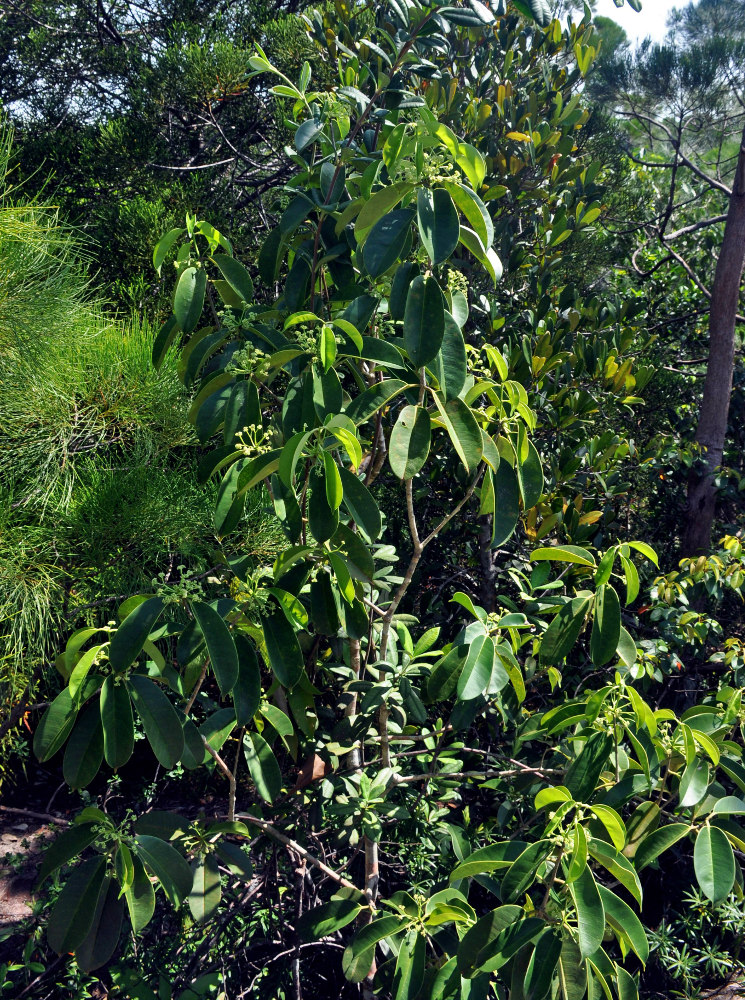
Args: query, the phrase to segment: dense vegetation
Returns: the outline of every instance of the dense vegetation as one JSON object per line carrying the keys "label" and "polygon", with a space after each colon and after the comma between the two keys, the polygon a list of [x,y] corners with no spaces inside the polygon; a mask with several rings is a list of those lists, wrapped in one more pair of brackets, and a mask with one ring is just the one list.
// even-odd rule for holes
{"label": "dense vegetation", "polygon": [[55,813],[60,831],[41,859],[33,915],[0,932],[0,996],[220,997],[571,1000],[686,995],[741,975],[745,836],[743,447],[740,283],[745,255],[742,67],[745,7],[730,0],[701,0],[676,17],[669,45],[630,50],[615,25],[579,10],[563,24],[545,0],[503,3],[282,6],[259,4],[39,3],[0,7],[4,128],[0,145],[0,585],[2,786],[16,811]]}

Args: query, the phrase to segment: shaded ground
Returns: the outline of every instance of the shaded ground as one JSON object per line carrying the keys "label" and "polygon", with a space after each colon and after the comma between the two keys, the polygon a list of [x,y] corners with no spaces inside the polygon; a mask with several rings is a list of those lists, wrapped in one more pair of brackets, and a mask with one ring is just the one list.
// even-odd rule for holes
{"label": "shaded ground", "polygon": [[32,897],[31,891],[36,879],[37,868],[41,858],[44,845],[56,835],[54,827],[47,822],[35,818],[0,810],[0,928],[14,925],[29,916]]}

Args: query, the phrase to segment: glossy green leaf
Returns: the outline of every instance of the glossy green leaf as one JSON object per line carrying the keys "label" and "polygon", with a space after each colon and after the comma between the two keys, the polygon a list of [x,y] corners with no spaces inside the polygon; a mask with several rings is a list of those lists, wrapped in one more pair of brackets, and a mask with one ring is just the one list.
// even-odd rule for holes
{"label": "glossy green leaf", "polygon": [[417,220],[420,238],[434,266],[439,265],[449,258],[457,246],[460,230],[458,215],[452,197],[446,189],[440,188],[433,190],[422,187],[417,191]]}
{"label": "glossy green leaf", "polygon": [[219,905],[221,897],[221,885],[218,864],[213,853],[205,856],[200,856],[193,866],[193,884],[187,900],[191,913],[195,921],[203,922],[213,915]]}
{"label": "glossy green leaf", "polygon": [[104,890],[104,882],[106,867],[106,859],[100,854],[81,863],[68,878],[51,912],[47,926],[47,937],[50,947],[59,954],[74,951],[85,939],[92,925],[98,903],[99,896]]}
{"label": "glossy green leaf", "polygon": [[278,763],[274,754],[264,739],[257,733],[247,733],[244,739],[244,753],[251,777],[259,793],[264,800],[271,803],[278,797],[282,789],[282,778]]}
{"label": "glossy green leaf", "polygon": [[341,504],[343,497],[343,491],[339,468],[332,455],[324,450],[323,457],[325,482],[326,496],[329,507],[333,510],[337,510]]}
{"label": "glossy green leaf", "polygon": [[345,950],[342,959],[342,968],[347,979],[353,982],[362,982],[368,974],[375,956],[376,944],[384,938],[395,934],[406,926],[398,916],[380,916],[359,930],[350,944]]}
{"label": "glossy green leaf", "polygon": [[94,842],[98,835],[94,823],[75,824],[58,835],[54,841],[45,849],[41,865],[38,872],[37,887],[52,873],[74,858],[80,856],[86,848]]}
{"label": "glossy green leaf", "polygon": [[192,871],[184,858],[171,844],[157,837],[145,834],[138,834],[134,840],[137,853],[144,864],[156,877],[162,886],[164,891],[173,904],[177,905],[187,898],[191,890],[193,880]]}
{"label": "glossy green leaf", "polygon": [[131,757],[134,744],[134,730],[131,703],[129,693],[124,683],[117,683],[111,674],[105,680],[101,690],[100,703],[100,712],[103,731],[104,755],[107,762],[114,770],[122,767]]}
{"label": "glossy green leaf", "polygon": [[129,677],[127,684],[132,701],[140,718],[148,740],[159,763],[167,770],[172,769],[181,758],[184,747],[184,738],[182,726],[178,715],[171,702],[158,685],[148,678],[134,674]]}
{"label": "glossy green leaf", "polygon": [[110,645],[109,658],[114,671],[120,672],[129,667],[137,658],[142,649],[147,638],[161,614],[165,606],[164,598],[155,596],[141,603],[127,616],[112,637]]}
{"label": "glossy green leaf", "polygon": [[297,923],[297,931],[300,938],[305,941],[311,941],[330,935],[348,925],[359,915],[363,908],[359,899],[351,896],[333,899],[328,902],[312,908],[304,913]]}
{"label": "glossy green leaf", "polygon": [[370,541],[377,539],[382,531],[382,520],[380,510],[377,504],[369,490],[358,476],[343,467],[339,467],[339,473],[343,489],[343,505],[356,524]]}
{"label": "glossy green leaf", "polygon": [[190,266],[183,271],[176,286],[173,303],[174,313],[180,328],[185,333],[191,333],[197,326],[203,311],[207,280],[204,269]]}
{"label": "glossy green leaf", "polygon": [[464,186],[445,181],[444,186],[450,194],[457,208],[466,219],[471,229],[475,232],[484,248],[489,248],[494,241],[494,226],[488,210],[482,201],[475,192]]}
{"label": "glossy green leaf", "polygon": [[615,655],[620,637],[621,621],[620,603],[615,589],[609,584],[603,584],[597,588],[595,601],[593,626],[590,641],[590,651],[593,664],[597,667],[601,667],[610,661]]}
{"label": "glossy green leaf", "polygon": [[76,963],[83,972],[88,973],[103,966],[110,960],[118,946],[123,918],[123,906],[119,899],[119,891],[115,881],[107,877],[104,881],[97,902],[90,929],[86,937],[75,950]]}
{"label": "glossy green leaf", "polygon": [[696,757],[691,762],[685,769],[681,778],[679,788],[679,806],[683,808],[690,808],[701,802],[705,796],[711,780],[709,766],[707,762]]}
{"label": "glossy green leaf", "polygon": [[63,761],[63,776],[66,783],[73,788],[85,788],[97,774],[103,761],[103,735],[99,705],[92,701],[81,712],[65,750]]}
{"label": "glossy green leaf", "polygon": [[161,366],[170,348],[181,331],[175,315],[171,315],[161,326],[153,342],[152,355],[152,364],[157,371]]}
{"label": "glossy green leaf", "polygon": [[600,775],[606,764],[613,745],[612,739],[604,732],[594,731],[589,734],[580,753],[572,762],[564,777],[564,784],[576,801],[584,802],[591,798],[595,790]]}
{"label": "glossy green leaf", "polygon": [[530,555],[530,561],[547,561],[571,563],[591,567],[595,567],[595,560],[589,551],[578,546],[570,545],[557,545],[534,550]]}
{"label": "glossy green leaf", "polygon": [[604,886],[600,885],[598,887],[603,905],[606,919],[608,923],[620,936],[625,938],[642,963],[646,964],[649,957],[649,944],[645,929],[639,918],[628,904]]}
{"label": "glossy green leaf", "polygon": [[706,825],[698,832],[694,846],[694,869],[699,886],[708,899],[716,904],[724,901],[732,890],[735,880],[735,860],[731,844],[721,829]]}
{"label": "glossy green leaf", "polygon": [[434,397],[439,412],[439,416],[449,436],[453,446],[467,472],[472,475],[480,464],[483,454],[483,444],[481,430],[469,406],[460,399],[453,399],[443,403],[437,393]]}
{"label": "glossy green leaf", "polygon": [[517,473],[524,510],[528,511],[539,502],[543,493],[544,483],[543,471],[540,457],[532,441],[527,442],[528,454],[524,461],[518,464]]}
{"label": "glossy green leaf", "polygon": [[674,823],[656,829],[643,840],[636,850],[634,858],[636,871],[640,871],[654,861],[658,857],[673,846],[690,832],[691,827],[683,823]]}
{"label": "glossy green leaf", "polygon": [[237,633],[235,637],[235,644],[238,657],[238,672],[237,679],[232,691],[237,723],[240,726],[248,725],[258,709],[261,698],[261,679],[258,661],[253,643],[243,634]]}
{"label": "glossy green leaf", "polygon": [[493,476],[494,502],[494,513],[492,517],[492,531],[491,548],[497,548],[509,540],[516,528],[519,520],[519,488],[517,476],[514,470],[507,461],[500,461],[497,469]]}
{"label": "glossy green leaf", "polygon": [[590,869],[586,867],[583,872],[569,887],[576,907],[580,952],[583,958],[587,958],[601,947],[605,929],[605,912],[597,885]]}
{"label": "glossy green leaf", "polygon": [[338,510],[329,504],[325,473],[321,470],[314,468],[309,477],[310,494],[307,505],[309,527],[316,541],[320,543],[327,541],[334,535],[339,523],[339,517]]}
{"label": "glossy green leaf", "polygon": [[362,255],[364,266],[371,278],[377,278],[384,274],[400,259],[410,234],[410,229],[415,213],[408,209],[398,209],[386,214],[373,225],[364,244]]}
{"label": "glossy green leaf", "polygon": [[577,597],[566,603],[556,615],[546,631],[541,642],[539,657],[542,665],[546,666],[561,663],[573,647],[584,625],[587,614],[590,607],[590,599]]}
{"label": "glossy green leaf", "polygon": [[449,400],[457,398],[465,386],[468,372],[465,341],[458,325],[452,315],[446,311],[444,315],[445,325],[442,344],[439,352],[428,367],[438,379],[441,392],[445,400]]}
{"label": "glossy green leaf", "polygon": [[412,479],[421,469],[425,463],[429,454],[431,438],[431,423],[428,411],[420,406],[407,405],[401,411],[391,433],[388,454],[390,466],[395,475],[402,480]]}
{"label": "glossy green leaf", "polygon": [[536,879],[539,867],[549,855],[552,849],[552,843],[547,840],[539,840],[527,846],[506,872],[501,883],[501,897],[504,903],[519,903],[524,894]]}
{"label": "glossy green leaf", "polygon": [[404,345],[413,365],[417,368],[423,367],[436,357],[442,345],[445,328],[445,312],[442,293],[436,280],[432,276],[424,277],[420,275],[413,279],[408,290],[403,325]]}
{"label": "glossy green leaf", "polygon": [[222,273],[223,277],[241,300],[247,303],[253,302],[254,290],[253,282],[246,267],[233,257],[226,254],[219,254],[214,256],[212,260]]}
{"label": "glossy green leaf", "polygon": [[213,607],[201,601],[191,601],[190,606],[195,619],[204,637],[212,668],[222,694],[226,696],[232,689],[238,677],[238,657],[233,637],[223,619]]}
{"label": "glossy green leaf", "polygon": [[387,379],[370,387],[359,394],[346,408],[345,413],[358,425],[368,420],[381,409],[387,405],[407,387],[407,383],[397,379]]}
{"label": "glossy green leaf", "polygon": [[391,290],[388,302],[391,318],[395,321],[403,320],[408,293],[411,283],[420,273],[420,266],[415,262],[405,261],[397,269],[391,284]]}
{"label": "glossy green leaf", "polygon": [[[354,229],[358,242],[366,238],[366,234],[380,220],[389,213],[399,204],[403,197],[411,191],[414,185],[407,181],[401,181],[386,185],[374,193],[365,203],[356,218]],[[412,213],[406,212],[411,220]]]}
{"label": "glossy green leaf", "polygon": [[524,982],[524,994],[525,1000],[542,1000],[550,993],[554,974],[562,949],[562,940],[551,928],[547,928],[540,936],[536,942],[526,972]]}
{"label": "glossy green leaf", "polygon": [[416,929],[411,928],[405,935],[401,942],[394,970],[392,993],[393,1000],[412,1000],[417,997],[421,989],[424,977],[427,938]]}
{"label": "glossy green leaf", "polygon": [[472,642],[457,684],[457,694],[459,699],[467,701],[482,695],[487,689],[491,677],[494,659],[494,645],[490,636],[477,636]]}
{"label": "glossy green leaf", "polygon": [[131,885],[125,890],[125,898],[133,933],[138,934],[145,928],[152,918],[155,908],[155,895],[152,884],[139,857],[135,854],[132,858],[134,876]]}

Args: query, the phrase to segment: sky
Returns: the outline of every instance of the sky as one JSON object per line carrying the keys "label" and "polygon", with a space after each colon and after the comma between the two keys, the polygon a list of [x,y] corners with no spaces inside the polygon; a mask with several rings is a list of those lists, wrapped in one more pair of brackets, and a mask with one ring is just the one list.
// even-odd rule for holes
{"label": "sky", "polygon": [[610,17],[623,27],[632,42],[639,41],[646,36],[650,36],[656,41],[661,41],[664,37],[666,30],[666,21],[668,13],[675,7],[683,7],[687,5],[686,0],[642,0],[642,10],[638,13],[625,3],[623,8],[617,8],[612,0],[597,0],[594,14]]}

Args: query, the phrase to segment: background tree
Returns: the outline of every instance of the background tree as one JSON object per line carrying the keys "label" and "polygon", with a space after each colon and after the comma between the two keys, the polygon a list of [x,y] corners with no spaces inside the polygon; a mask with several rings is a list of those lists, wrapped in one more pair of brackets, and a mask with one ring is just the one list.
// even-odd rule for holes
{"label": "background tree", "polygon": [[708,358],[695,436],[700,455],[691,464],[681,543],[684,553],[700,553],[709,549],[718,489],[717,473],[724,456],[740,306],[740,288],[745,245],[743,238],[740,185],[742,166],[743,93],[742,62],[745,24],[742,5],[708,0],[688,7],[671,21],[671,32],[665,46],[644,44],[636,56],[622,54],[600,65],[598,77],[606,83],[604,98],[629,122],[629,152],[633,161],[653,178],[653,212],[643,224],[644,239],[633,254],[634,265],[642,280],[669,266],[695,287],[708,317]]}

